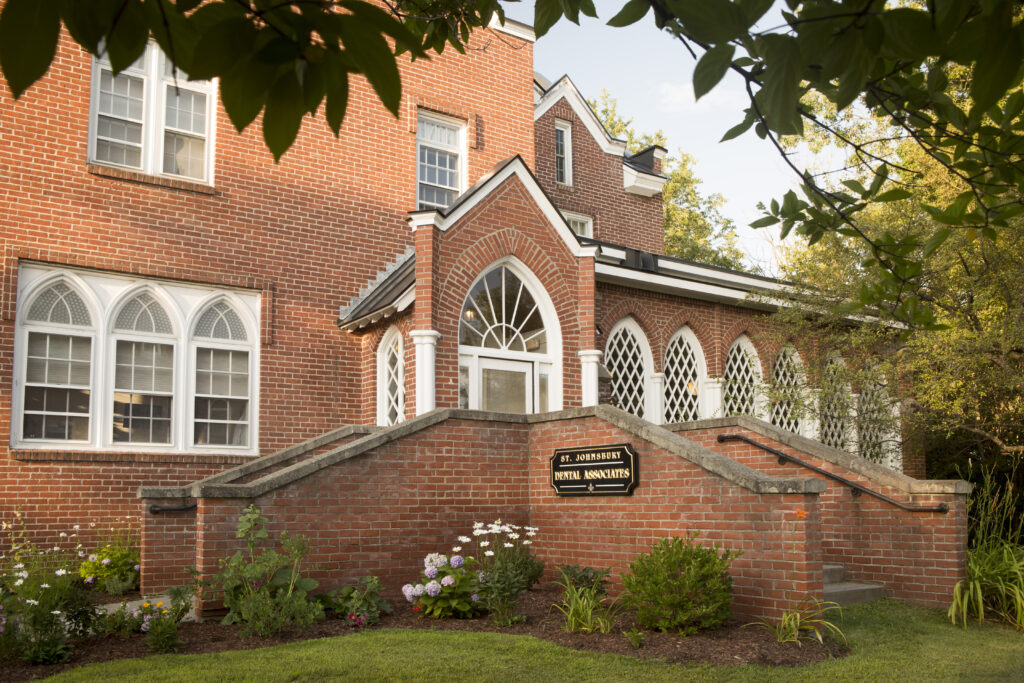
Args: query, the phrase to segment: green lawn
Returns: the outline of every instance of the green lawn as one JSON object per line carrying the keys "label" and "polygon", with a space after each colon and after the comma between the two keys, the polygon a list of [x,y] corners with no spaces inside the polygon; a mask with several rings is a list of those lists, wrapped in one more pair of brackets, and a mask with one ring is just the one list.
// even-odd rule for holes
{"label": "green lawn", "polygon": [[87,666],[50,679],[60,681],[90,681],[126,678],[143,681],[207,681],[230,680],[277,681],[361,680],[440,681],[708,681],[889,681],[1024,681],[1024,634],[996,624],[973,625],[966,630],[952,626],[941,612],[882,601],[846,608],[843,626],[853,653],[849,657],[799,669],[776,669],[753,667],[687,667],[612,655],[598,655],[570,650],[533,638],[487,633],[393,630],[372,631],[338,638],[301,642],[265,649],[192,656],[167,655]]}

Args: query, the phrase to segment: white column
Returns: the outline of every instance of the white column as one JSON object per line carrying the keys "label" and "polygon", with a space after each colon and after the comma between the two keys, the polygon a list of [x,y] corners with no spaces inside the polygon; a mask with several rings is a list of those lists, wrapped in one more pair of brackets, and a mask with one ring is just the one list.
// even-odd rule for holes
{"label": "white column", "polygon": [[704,408],[706,412],[700,417],[705,418],[715,418],[724,416],[723,395],[723,388],[724,380],[721,378],[708,378],[705,383],[705,393]]}
{"label": "white column", "polygon": [[581,405],[585,407],[599,405],[599,374],[600,360],[603,354],[600,350],[585,350],[579,352],[581,367],[581,382],[582,400]]}
{"label": "white column", "polygon": [[664,424],[664,397],[665,373],[658,373],[652,373],[647,384],[647,389],[645,399],[645,409],[644,413],[645,419],[656,424]]}
{"label": "white column", "polygon": [[436,372],[435,368],[436,346],[440,333],[432,330],[414,330],[409,333],[415,345],[416,403],[416,416],[430,411],[435,408],[435,398]]}

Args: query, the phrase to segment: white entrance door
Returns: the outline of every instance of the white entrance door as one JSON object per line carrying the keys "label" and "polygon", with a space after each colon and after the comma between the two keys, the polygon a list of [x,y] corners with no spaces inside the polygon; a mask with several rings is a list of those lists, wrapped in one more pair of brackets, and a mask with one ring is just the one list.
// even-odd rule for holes
{"label": "white entrance door", "polygon": [[479,363],[480,409],[488,411],[523,414],[533,412],[533,385],[534,363],[481,357]]}

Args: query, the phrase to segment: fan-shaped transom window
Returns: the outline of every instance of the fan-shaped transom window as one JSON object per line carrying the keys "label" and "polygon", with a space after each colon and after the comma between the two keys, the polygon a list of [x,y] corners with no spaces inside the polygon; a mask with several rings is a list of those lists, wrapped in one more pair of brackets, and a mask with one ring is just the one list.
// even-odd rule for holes
{"label": "fan-shaped transom window", "polygon": [[823,370],[821,391],[818,402],[819,424],[819,440],[826,445],[841,450],[847,450],[850,428],[850,392],[843,376],[843,361],[837,357],[832,357],[827,361]]}
{"label": "fan-shaped transom window", "polygon": [[219,301],[208,307],[199,318],[195,326],[194,337],[213,339],[228,340],[245,342],[247,338],[244,324],[238,314],[225,301]]}
{"label": "fan-shaped transom window", "polygon": [[18,269],[24,295],[17,305],[13,442],[28,448],[74,443],[75,447],[129,451],[137,447],[185,451],[208,451],[220,446],[251,453],[255,444],[255,372],[258,350],[253,341],[260,295],[243,292],[224,293],[191,284],[139,280],[115,274],[64,270],[36,264],[24,264]]}
{"label": "fan-shaped transom window", "polygon": [[697,420],[700,416],[700,393],[702,389],[703,361],[698,356],[699,344],[688,329],[684,328],[675,334],[666,348],[665,363],[665,419],[667,423]]}
{"label": "fan-shaped transom window", "polygon": [[540,283],[527,270],[511,259],[486,273],[471,288],[461,309],[459,323],[459,406],[499,412],[522,413],[543,412],[561,407],[560,363],[560,347],[557,316]]}
{"label": "fan-shaped transom window", "polygon": [[43,290],[33,300],[26,317],[27,321],[63,324],[86,327],[91,326],[91,317],[87,307],[82,297],[64,282],[56,282]]}
{"label": "fan-shaped transom window", "polygon": [[460,320],[460,345],[481,347],[490,349],[537,353],[547,353],[547,342],[544,324],[540,309],[533,296],[518,276],[506,267],[502,266],[492,271],[474,285],[465,301]]}
{"label": "fan-shaped transom window", "polygon": [[605,366],[612,378],[611,382],[612,396],[617,407],[640,417],[644,417],[649,358],[650,354],[646,346],[646,340],[642,331],[636,323],[628,318],[615,326],[609,335],[605,352]]}
{"label": "fan-shaped transom window", "polygon": [[755,415],[759,376],[756,367],[758,360],[753,346],[745,337],[741,337],[732,345],[727,354],[724,373],[723,394],[723,408],[725,416],[742,415]]}
{"label": "fan-shaped transom window", "polygon": [[404,420],[405,409],[404,392],[404,362],[402,337],[397,328],[392,327],[383,337],[378,350],[378,422],[383,425],[393,425]]}
{"label": "fan-shaped transom window", "polygon": [[122,331],[168,335],[173,334],[173,327],[169,317],[161,304],[149,292],[143,292],[127,301],[122,307],[116,319],[114,326],[115,331]]}
{"label": "fan-shaped transom window", "polygon": [[800,406],[800,394],[802,390],[802,376],[796,350],[791,346],[785,346],[779,353],[773,366],[772,385],[773,397],[771,411],[771,423],[781,428],[799,434],[800,424],[799,414]]}

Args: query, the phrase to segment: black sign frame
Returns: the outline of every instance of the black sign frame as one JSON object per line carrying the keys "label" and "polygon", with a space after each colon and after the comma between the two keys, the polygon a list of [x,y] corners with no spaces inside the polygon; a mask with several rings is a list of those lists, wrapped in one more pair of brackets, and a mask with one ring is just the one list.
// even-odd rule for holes
{"label": "black sign frame", "polygon": [[[577,448],[556,448],[550,459],[550,484],[558,496],[566,497],[601,496],[630,496],[638,483],[638,454],[630,443]],[[600,475],[586,473],[601,471]]]}

